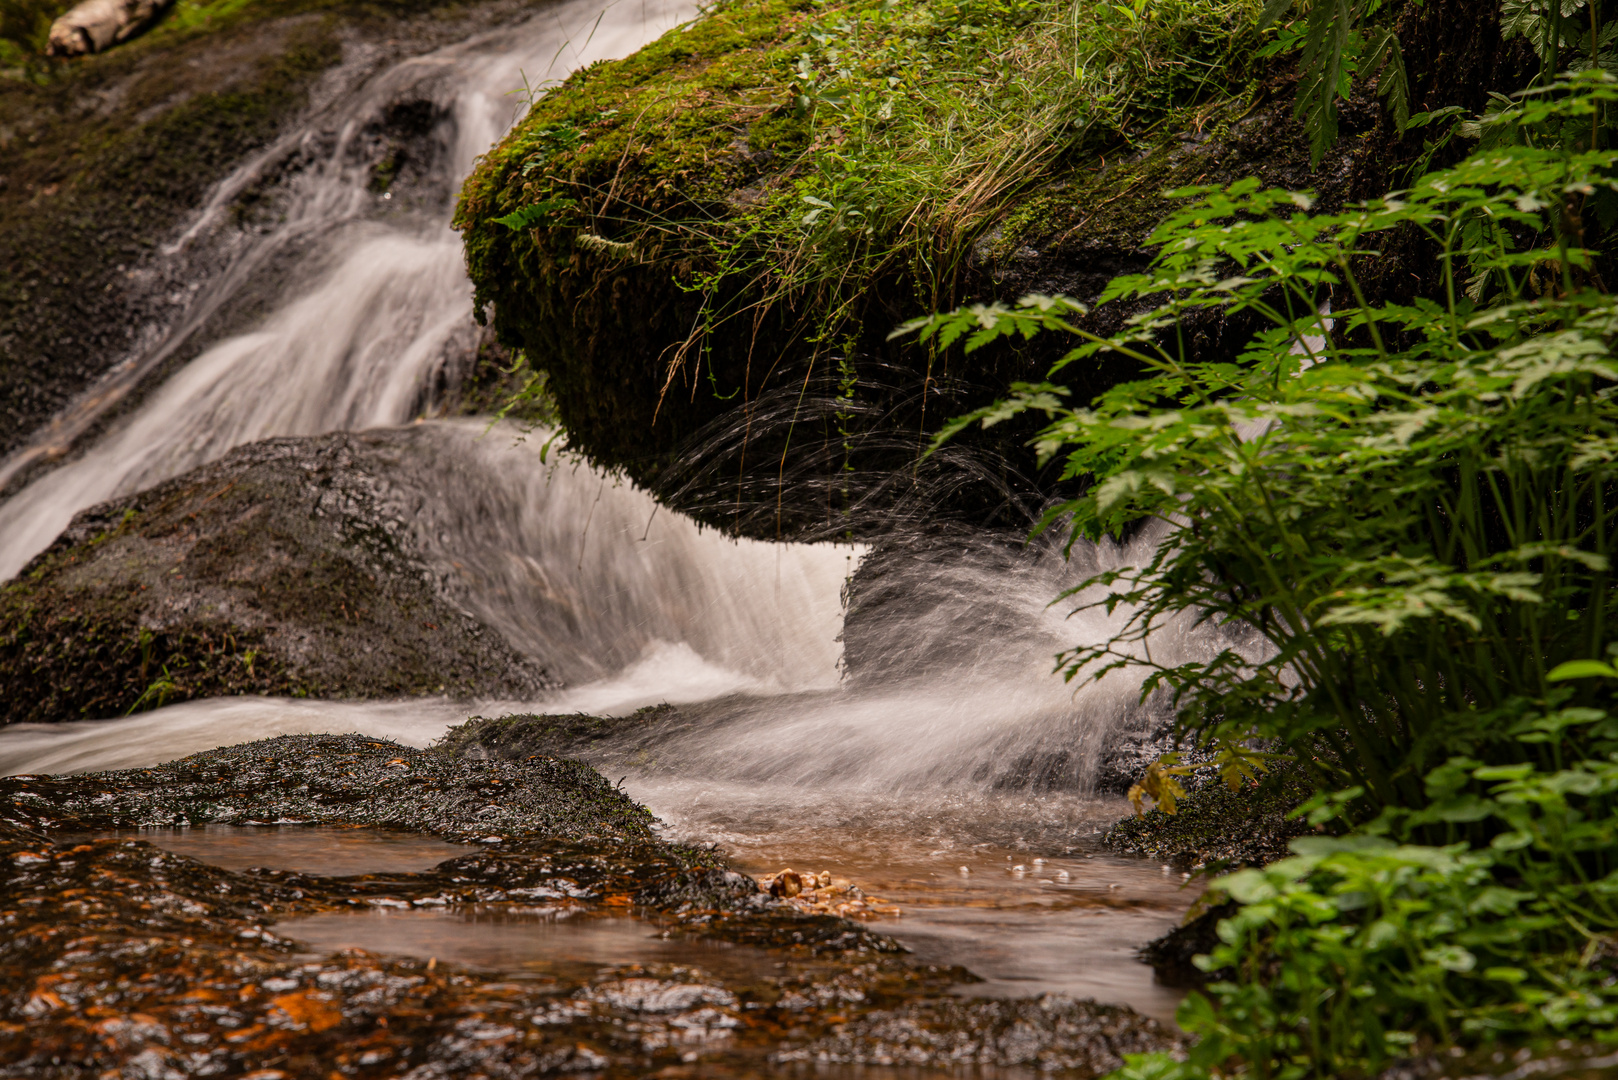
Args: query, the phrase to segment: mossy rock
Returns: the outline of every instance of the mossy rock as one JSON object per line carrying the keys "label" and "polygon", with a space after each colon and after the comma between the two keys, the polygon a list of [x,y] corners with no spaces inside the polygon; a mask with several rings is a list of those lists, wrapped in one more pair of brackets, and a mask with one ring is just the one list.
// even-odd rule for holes
{"label": "mossy rock", "polygon": [[114,500],[80,513],[60,538],[0,591],[0,723],[107,717],[200,697],[254,693],[339,698],[431,695],[530,697],[555,683],[547,673],[445,597],[421,553],[392,477],[398,455],[427,433],[419,429],[260,442],[137,495]]}
{"label": "mossy rock", "polygon": [[1256,782],[1242,784],[1233,789],[1215,779],[1206,779],[1178,801],[1173,815],[1158,807],[1117,822],[1101,837],[1104,846],[1117,853],[1154,859],[1198,870],[1263,865],[1289,855],[1288,841],[1310,830],[1306,822],[1288,816],[1314,792],[1309,783],[1295,771],[1278,769]]}
{"label": "mossy rock", "polygon": [[[756,207],[810,189],[817,163],[848,149],[835,109],[804,109],[799,61],[813,28],[840,19],[869,26],[882,7],[873,0],[727,0],[630,57],[581,70],[547,93],[483,161],[463,189],[458,215],[479,305],[505,341],[547,372],[572,444],[601,464],[622,469],[675,505],[734,532],[765,536],[874,535],[901,521],[952,513],[978,524],[1020,520],[1057,488],[1024,445],[1032,427],[1013,423],[965,437],[954,459],[915,459],[947,418],[1002,396],[1012,381],[1040,378],[1065,342],[1002,343],[968,356],[887,339],[901,321],[963,302],[1062,292],[1090,302],[1111,277],[1149,264],[1148,236],[1169,205],[1164,192],[1191,184],[1223,184],[1252,175],[1271,185],[1313,190],[1327,208],[1385,191],[1425,152],[1418,133],[1400,137],[1367,87],[1343,108],[1341,139],[1318,168],[1311,168],[1303,131],[1291,116],[1294,80],[1288,61],[1259,62],[1250,26],[1232,26],[1223,64],[1252,74],[1252,86],[1229,86],[1224,101],[1166,114],[1111,141],[1085,140],[1030,170],[996,214],[959,237],[967,251],[944,272],[890,259],[843,289],[776,290],[792,271],[759,255]],[[1515,89],[1534,68],[1530,54],[1500,42],[1496,19],[1456,0],[1412,7],[1399,18],[1417,108],[1482,107],[1487,91]],[[1119,361],[1063,372],[1079,402],[1135,371]],[[1196,327],[1190,346],[1204,356],[1231,354],[1250,329],[1212,322]],[[1408,244],[1379,281],[1396,291],[1430,270]],[[1116,307],[1095,314],[1094,329],[1109,330],[1132,312]]]}

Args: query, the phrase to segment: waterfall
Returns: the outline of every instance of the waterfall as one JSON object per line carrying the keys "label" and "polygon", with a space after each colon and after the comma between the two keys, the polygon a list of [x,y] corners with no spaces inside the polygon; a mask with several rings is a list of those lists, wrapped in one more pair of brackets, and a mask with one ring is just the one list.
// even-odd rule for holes
{"label": "waterfall", "polygon": [[[125,766],[280,732],[359,729],[424,744],[470,712],[577,711],[616,715],[668,700],[703,720],[658,751],[659,769],[723,784],[826,787],[884,797],[927,791],[1084,790],[1119,732],[1151,725],[1159,711],[1140,703],[1138,679],[1068,684],[1052,674],[1054,654],[1076,643],[1103,640],[1126,617],[1049,601],[1097,568],[1140,560],[1153,539],[1083,548],[1072,562],[1053,549],[974,540],[919,546],[887,568],[849,622],[850,678],[840,679],[841,595],[863,552],[847,546],[732,541],[656,504],[647,495],[566,456],[542,462],[533,437],[471,421],[413,424],[389,481],[400,519],[410,522],[444,593],[564,679],[567,688],[537,702],[330,703],[249,698],[188,702],[126,719],[0,729],[0,772]],[[260,438],[409,424],[471,326],[470,291],[449,217],[455,186],[516,111],[508,92],[560,65],[627,53],[687,12],[681,5],[629,8],[575,0],[516,27],[395,64],[315,112],[306,123],[227,178],[167,251],[171,258],[221,235],[230,254],[222,270],[199,283],[188,315],[113,375],[156,366],[212,311],[230,306],[261,267],[280,259],[294,266],[254,329],[209,344],[77,456],[36,477],[0,507],[0,576],[14,575],[84,507],[149,486]],[[430,102],[436,152],[422,184],[395,201],[371,189],[371,158],[357,150],[369,126],[399,101]],[[233,234],[229,209],[242,191],[286,171],[275,226]],[[88,431],[103,387],[0,470],[0,483],[76,426]],[[1161,659],[1210,652],[1214,643],[1189,629],[1169,632],[1154,646]]]}
{"label": "waterfall", "polygon": [[[470,329],[471,303],[458,237],[448,226],[458,182],[515,117],[513,90],[603,57],[625,55],[692,12],[689,5],[671,0],[603,7],[598,0],[569,0],[536,16],[531,21],[396,64],[332,103],[225,179],[165,255],[175,258],[208,235],[223,233],[231,254],[225,268],[196,283],[195,298],[175,326],[109,373],[114,385],[99,385],[0,468],[0,486],[23,466],[60,453],[141,375],[159,366],[206,317],[239,301],[252,275],[290,248],[297,256],[281,301],[255,331],[214,343],[156,390],[123,422],[80,456],[44,474],[0,506],[0,580],[14,575],[57,536],[77,511],[117,495],[143,489],[256,439],[399,424],[411,419],[456,338]],[[371,190],[372,163],[356,144],[392,103],[411,99],[433,101],[438,117],[432,136],[438,147],[421,198],[393,207],[389,194]],[[279,196],[277,223],[262,232],[232,233],[228,211],[239,195],[282,168],[294,171]]]}

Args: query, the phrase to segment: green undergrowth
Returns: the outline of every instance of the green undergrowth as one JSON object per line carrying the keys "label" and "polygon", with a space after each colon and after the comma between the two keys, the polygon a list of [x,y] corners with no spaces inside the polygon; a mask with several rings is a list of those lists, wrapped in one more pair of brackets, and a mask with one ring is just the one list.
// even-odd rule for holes
{"label": "green undergrowth", "polygon": [[1193,128],[1249,87],[1256,69],[1255,6],[1242,0],[1170,0],[1104,5],[1038,0],[943,0],[911,6],[865,0],[726,0],[625,60],[591,66],[550,89],[482,163],[464,188],[458,216],[481,309],[493,303],[497,327],[544,359],[544,345],[531,328],[550,316],[569,318],[577,302],[627,266],[662,266],[697,314],[659,363],[665,391],[679,377],[723,398],[739,390],[731,372],[715,369],[705,350],[716,332],[755,338],[768,319],[788,320],[811,348],[836,348],[858,325],[873,283],[896,283],[926,304],[950,301],[972,242],[1014,197],[1103,151],[1125,152],[1147,146],[1163,132]]}
{"label": "green undergrowth", "polygon": [[[1066,596],[1127,615],[1117,637],[1064,654],[1065,676],[1088,681],[1129,668],[1176,701],[1181,737],[1197,745],[1234,791],[1285,768],[1313,791],[1292,816],[1313,833],[1292,840],[1289,857],[1215,880],[1213,892],[1239,905],[1199,967],[1224,974],[1182,1006],[1179,1023],[1199,1039],[1184,1062],[1149,1055],[1123,1070],[1129,1079],[1371,1077],[1394,1059],[1452,1048],[1613,1039],[1618,1025],[1618,705],[1612,564],[1618,548],[1618,314],[1609,253],[1618,223],[1617,76],[1591,69],[1524,93],[1456,131],[1477,147],[1466,159],[1371,202],[1326,212],[1306,192],[1266,189],[1257,180],[1189,190],[1152,237],[1159,254],[1148,272],[1117,277],[1102,295],[1148,306],[1119,333],[1102,337],[1077,324],[1086,307],[1071,298],[1038,296],[921,319],[906,327],[943,347],[1060,331],[1081,340],[1043,382],[951,424],[944,434],[1030,412],[1048,419],[1034,445],[1087,491],[1051,509],[1043,525],[1095,540],[1151,518],[1166,536],[1144,563],[1098,573]],[[1398,230],[1415,230],[1430,244],[1440,275],[1432,295],[1368,299],[1360,281]],[[1220,654],[1172,664],[1156,661],[1148,639],[1167,621],[1191,618],[1240,629]],[[1201,357],[1186,346],[1185,327],[1212,312],[1250,317],[1261,327],[1231,359]],[[1134,358],[1145,376],[1076,402],[1062,381],[1073,364],[1110,352]],[[1177,810],[1188,765],[1158,762],[1131,795]]]}

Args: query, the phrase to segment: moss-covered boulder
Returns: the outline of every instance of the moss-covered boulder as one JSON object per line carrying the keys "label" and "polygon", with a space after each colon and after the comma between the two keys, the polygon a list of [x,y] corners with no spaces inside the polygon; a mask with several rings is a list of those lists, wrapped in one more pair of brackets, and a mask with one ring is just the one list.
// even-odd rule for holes
{"label": "moss-covered boulder", "polygon": [[[867,534],[945,510],[982,522],[1019,518],[1052,490],[1023,444],[1029,430],[1010,423],[919,464],[916,459],[942,421],[1003,394],[1011,381],[1042,376],[1060,342],[1007,343],[965,357],[887,338],[903,320],[970,300],[1013,300],[1033,290],[1093,298],[1113,275],[1143,268],[1168,189],[1259,176],[1265,183],[1316,191],[1326,205],[1383,191],[1426,151],[1417,132],[1400,138],[1368,85],[1343,108],[1340,141],[1316,169],[1294,112],[1291,62],[1260,58],[1255,5],[1192,3],[1128,28],[1114,6],[956,0],[897,6],[871,0],[726,0],[627,59],[586,68],[545,94],[464,185],[458,219],[478,297],[503,339],[546,371],[573,444],[709,521],[754,536]],[[1502,46],[1493,12],[1452,0],[1407,8],[1397,16],[1417,108],[1482,107],[1488,90],[1515,88],[1534,67],[1526,48]],[[1081,400],[1133,370],[1115,362],[1063,372]],[[1243,328],[1198,327],[1196,349],[1232,350]],[[1409,265],[1390,269],[1384,281],[1408,281]],[[1098,312],[1099,329],[1129,312]]]}
{"label": "moss-covered boulder", "polygon": [[0,723],[106,717],[198,697],[251,693],[337,698],[436,695],[530,697],[555,681],[443,594],[412,529],[409,498],[395,475],[399,458],[423,429],[280,439],[251,445],[152,489],[86,510],[14,580],[0,585]]}

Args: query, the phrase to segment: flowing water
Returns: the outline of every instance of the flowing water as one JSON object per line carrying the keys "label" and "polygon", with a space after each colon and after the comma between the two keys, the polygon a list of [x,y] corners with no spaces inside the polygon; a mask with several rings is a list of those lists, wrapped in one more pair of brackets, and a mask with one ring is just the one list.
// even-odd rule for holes
{"label": "flowing water", "polygon": [[[215,746],[284,733],[357,730],[422,746],[470,714],[520,710],[618,715],[660,701],[682,705],[704,722],[657,748],[603,745],[596,762],[661,817],[672,837],[723,844],[749,870],[826,869],[861,881],[907,909],[889,928],[925,958],[971,966],[986,981],[962,992],[1017,994],[1052,990],[1119,1001],[1165,1016],[1174,1002],[1128,954],[1173,924],[1190,899],[1159,867],[1101,856],[1094,838],[1124,807],[1086,794],[1110,742],[1153,719],[1124,678],[1075,689],[1050,673],[1058,650],[1108,635],[1117,619],[1048,602],[1094,568],[1136,560],[1145,545],[1085,549],[1073,564],[1053,552],[974,545],[931,549],[888,572],[884,601],[859,614],[860,667],[842,678],[842,589],[864,551],[849,547],[730,541],[654,504],[648,496],[567,458],[541,463],[537,442],[478,422],[426,421],[401,457],[396,486],[443,589],[568,683],[538,702],[331,702],[244,698],[190,702],[127,718],[0,730],[0,771],[33,773],[139,766]],[[0,504],[0,577],[13,575],[87,505],[152,485],[258,438],[406,424],[420,413],[470,329],[470,289],[448,218],[454,186],[513,116],[512,88],[598,57],[625,54],[690,12],[679,4],[629,6],[578,0],[549,9],[530,23],[400,63],[364,81],[225,182],[167,255],[213,239],[230,255],[224,270],[199,283],[187,312],[113,373],[127,382],[160,363],[272,260],[297,253],[270,312],[249,332],[212,342],[95,441]],[[369,166],[355,148],[377,116],[402,99],[434,102],[436,162],[413,196],[390,200],[371,191]],[[124,389],[101,387],[0,470],[0,481],[68,447]],[[283,210],[275,227],[228,237],[232,199],[294,158],[303,163],[279,189]],[[1168,661],[1211,647],[1191,632],[1166,635],[1153,646]],[[637,948],[638,935],[611,928],[610,951]],[[308,933],[327,945],[348,932],[339,921]]]}

